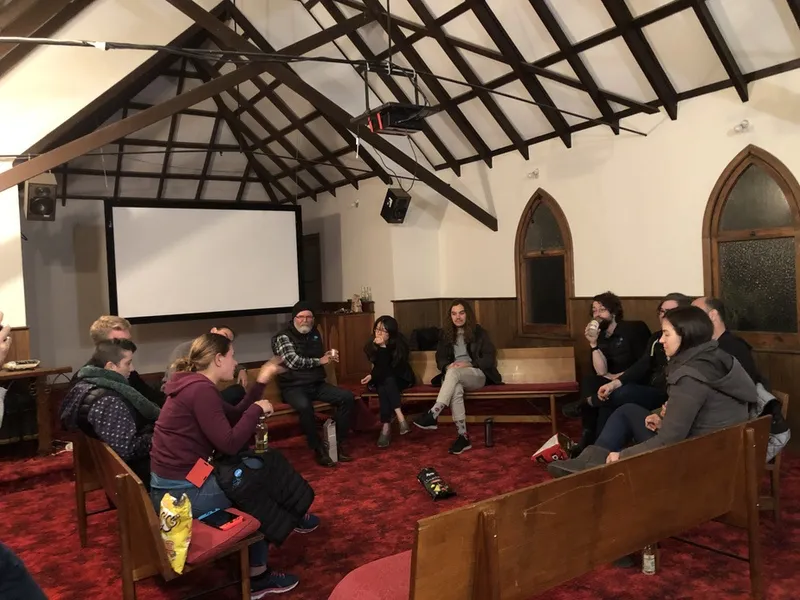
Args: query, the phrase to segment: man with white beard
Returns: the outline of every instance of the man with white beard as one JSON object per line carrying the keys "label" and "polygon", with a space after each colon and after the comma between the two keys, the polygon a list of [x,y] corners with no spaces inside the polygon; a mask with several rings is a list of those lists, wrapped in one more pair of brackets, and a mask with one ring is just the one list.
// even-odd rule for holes
{"label": "man with white beard", "polygon": [[322,339],[314,323],[313,309],[309,303],[301,301],[292,308],[292,318],[287,327],[272,339],[272,348],[275,355],[283,358],[286,372],[277,376],[278,384],[284,401],[297,411],[302,429],[307,438],[308,445],[314,451],[316,460],[321,466],[331,467],[335,464],[325,450],[317,429],[313,403],[317,401],[328,403],[336,407],[335,420],[339,462],[348,462],[352,460],[343,445],[348,433],[350,416],[355,400],[353,393],[327,383],[324,365],[338,360],[338,352],[332,349],[325,351]]}

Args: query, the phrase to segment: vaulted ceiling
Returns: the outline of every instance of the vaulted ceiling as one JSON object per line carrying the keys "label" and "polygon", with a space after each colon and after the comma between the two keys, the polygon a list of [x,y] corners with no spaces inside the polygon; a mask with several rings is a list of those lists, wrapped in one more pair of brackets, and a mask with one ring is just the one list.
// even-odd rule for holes
{"label": "vaulted ceiling", "polygon": [[[479,161],[490,167],[497,156],[514,152],[527,159],[534,145],[553,138],[569,148],[577,132],[597,126],[622,137],[644,135],[632,116],[649,113],[679,119],[681,101],[729,87],[746,103],[750,82],[800,66],[800,0],[388,0],[224,0],[210,15],[191,0],[146,0],[169,3],[198,23],[172,44],[180,47],[271,53],[269,62],[248,54],[254,65],[158,53],[132,78],[128,78],[30,150],[32,156],[85,136],[90,141],[37,163],[43,156],[27,161],[49,169],[58,164],[66,175],[66,197],[298,201],[378,176],[389,184],[395,176],[422,180],[491,228],[493,218],[445,184],[436,171],[459,173],[464,165]],[[414,136],[380,136],[350,122],[352,117],[388,101],[410,102],[415,98],[415,84],[421,101],[437,109]],[[2,18],[17,5],[55,5],[54,0],[12,0],[0,9],[0,35],[34,35],[8,32],[15,22]],[[202,94],[211,81],[251,67],[256,74],[213,94]],[[130,131],[119,123],[138,113],[154,114],[144,129]],[[148,108],[170,101],[181,110],[154,121],[160,114]],[[197,88],[203,100],[190,105],[174,100]],[[82,2],[64,0],[62,10],[76,10]],[[106,127],[106,134],[90,138]]]}

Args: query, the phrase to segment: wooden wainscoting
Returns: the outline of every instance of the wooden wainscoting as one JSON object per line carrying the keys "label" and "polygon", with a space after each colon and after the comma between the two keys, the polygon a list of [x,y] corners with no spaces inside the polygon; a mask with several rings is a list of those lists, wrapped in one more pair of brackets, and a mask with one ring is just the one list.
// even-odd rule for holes
{"label": "wooden wainscoting", "polygon": [[[589,346],[583,335],[583,330],[590,319],[591,297],[574,297],[569,300],[570,319],[572,326],[570,338],[561,338],[537,336],[519,336],[517,332],[516,315],[516,298],[501,298],[465,298],[473,304],[479,322],[488,329],[498,347],[524,347],[572,345],[575,349],[576,373],[580,377],[591,370]],[[800,348],[788,350],[776,350],[754,349],[754,357],[763,376],[767,378],[773,388],[786,392],[790,395],[789,423],[795,433],[789,447],[794,451],[800,451]],[[416,328],[436,326],[441,327],[445,322],[446,311],[451,299],[430,298],[426,299],[394,301],[394,315],[398,320],[401,329],[407,336]],[[661,297],[622,297],[626,320],[644,320],[652,331],[659,329],[657,309]]]}
{"label": "wooden wainscoting", "polygon": [[20,327],[18,328],[12,328],[11,332],[12,344],[11,348],[5,362],[20,360],[26,360],[31,358],[30,345],[30,333],[28,327]]}

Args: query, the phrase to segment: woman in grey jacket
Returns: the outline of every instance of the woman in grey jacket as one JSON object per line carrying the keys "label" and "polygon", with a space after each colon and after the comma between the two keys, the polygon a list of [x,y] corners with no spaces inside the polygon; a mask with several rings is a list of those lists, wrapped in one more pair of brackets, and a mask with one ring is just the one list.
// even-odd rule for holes
{"label": "woman in grey jacket", "polygon": [[649,414],[644,421],[652,435],[650,439],[624,449],[620,452],[611,452],[598,446],[589,446],[576,459],[551,463],[548,468],[553,475],[560,476],[602,464],[612,462],[746,421],[749,417],[749,407],[757,402],[757,393],[755,385],[739,362],[733,357],[719,348],[716,341],[712,340],[713,326],[707,314],[697,306],[676,307],[665,314],[661,340],[669,362],[667,368],[668,404],[662,418],[656,414]]}

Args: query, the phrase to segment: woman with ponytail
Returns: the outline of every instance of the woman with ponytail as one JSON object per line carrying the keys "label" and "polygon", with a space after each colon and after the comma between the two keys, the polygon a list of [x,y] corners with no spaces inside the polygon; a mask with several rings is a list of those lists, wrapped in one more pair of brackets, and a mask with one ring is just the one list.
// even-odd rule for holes
{"label": "woman with ponytail", "polygon": [[[231,340],[221,334],[207,333],[195,339],[187,356],[178,359],[173,365],[175,372],[164,388],[167,398],[156,423],[152,441],[151,460],[151,499],[158,512],[164,493],[170,493],[178,499],[185,492],[191,503],[194,518],[212,510],[228,508],[232,505],[214,474],[209,475],[199,488],[185,478],[200,460],[206,460],[214,454],[235,455],[253,439],[259,417],[274,413],[270,401],[262,399],[266,384],[283,369],[280,359],[271,359],[262,366],[255,383],[235,407],[224,401],[217,387],[220,382],[232,380],[237,365]],[[279,593],[293,588],[299,583],[296,576],[270,571],[267,566],[267,541],[261,541],[250,546],[251,587],[253,600],[270,593]],[[316,524],[297,523],[298,531]],[[309,514],[305,520],[314,521],[316,517]]]}

